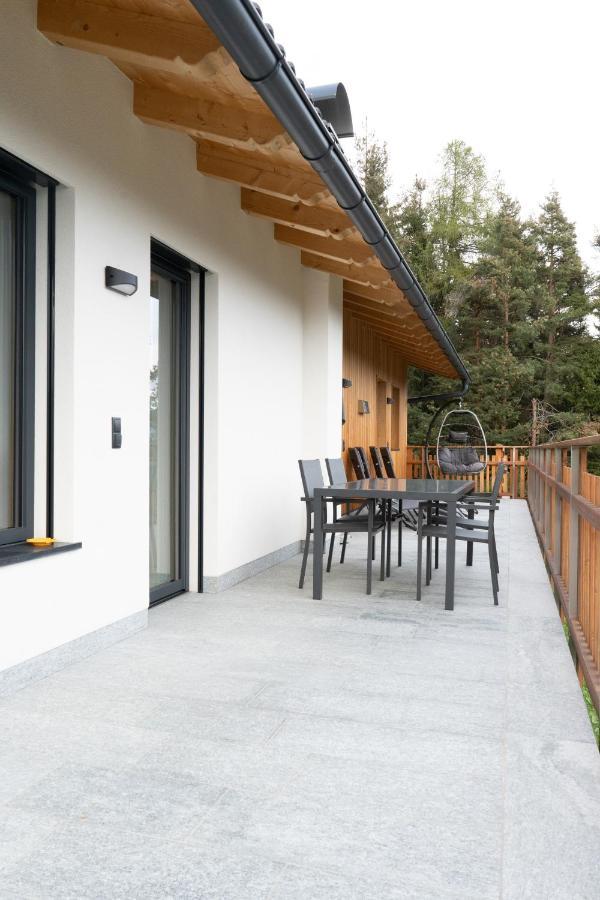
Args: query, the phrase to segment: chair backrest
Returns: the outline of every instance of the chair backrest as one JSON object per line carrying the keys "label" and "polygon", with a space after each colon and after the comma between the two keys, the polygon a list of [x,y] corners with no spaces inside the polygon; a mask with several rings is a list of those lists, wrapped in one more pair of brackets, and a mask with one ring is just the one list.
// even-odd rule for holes
{"label": "chair backrest", "polygon": [[376,478],[385,478],[385,473],[383,459],[379,448],[375,446],[371,446],[369,448],[372,460]]}
{"label": "chair backrest", "polygon": [[492,490],[491,495],[491,501],[495,504],[498,500],[502,483],[504,472],[505,466],[504,462],[500,462],[497,471]]}
{"label": "chair backrest", "polygon": [[350,460],[357,479],[359,480],[371,478],[370,477],[367,464],[365,465],[363,454],[364,454],[364,449],[357,447],[351,447],[349,451]]}
{"label": "chair backrest", "polygon": [[392,456],[389,447],[385,446],[380,448],[382,458],[386,474],[388,478],[396,478],[396,475]]}
{"label": "chair backrest", "polygon": [[343,461],[341,458],[325,458],[326,466],[330,485],[345,484],[348,480]]}
{"label": "chair backrest", "polygon": [[316,459],[312,460],[298,460],[304,493],[304,499],[310,504],[314,497],[314,492],[315,488],[324,487],[324,483],[320,460]]}
{"label": "chair backrest", "polygon": [[366,452],[363,447],[359,446],[357,450],[362,460],[363,465],[363,469],[365,473],[364,477],[368,479],[371,476],[368,457]]}

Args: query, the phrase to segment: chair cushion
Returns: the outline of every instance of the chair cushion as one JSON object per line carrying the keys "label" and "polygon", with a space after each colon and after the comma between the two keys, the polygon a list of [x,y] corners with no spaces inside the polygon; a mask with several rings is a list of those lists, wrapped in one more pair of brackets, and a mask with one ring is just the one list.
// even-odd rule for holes
{"label": "chair cushion", "polygon": [[459,474],[476,473],[482,471],[485,467],[485,463],[480,460],[477,453],[474,448],[470,447],[451,448],[447,447],[442,447],[439,451],[439,463],[442,470],[445,474]]}

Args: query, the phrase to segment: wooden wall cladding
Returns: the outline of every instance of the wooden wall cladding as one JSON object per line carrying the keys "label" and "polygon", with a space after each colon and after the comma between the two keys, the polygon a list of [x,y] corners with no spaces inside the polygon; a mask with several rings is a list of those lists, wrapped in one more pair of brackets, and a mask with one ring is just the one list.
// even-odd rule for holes
{"label": "wooden wall cladding", "polygon": [[[370,445],[382,446],[388,444],[394,452],[397,475],[403,478],[405,474],[407,434],[407,364],[400,351],[392,346],[368,324],[344,308],[343,377],[352,380],[352,386],[343,390],[343,395],[346,421],[343,427],[344,459],[349,476],[353,472],[348,457],[348,449],[353,446],[362,446],[368,451]],[[367,400],[371,412],[359,414],[359,401]]]}

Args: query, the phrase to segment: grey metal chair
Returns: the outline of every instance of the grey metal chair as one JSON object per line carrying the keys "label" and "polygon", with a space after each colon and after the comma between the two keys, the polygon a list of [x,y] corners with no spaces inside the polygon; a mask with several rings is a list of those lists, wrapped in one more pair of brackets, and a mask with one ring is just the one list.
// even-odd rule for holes
{"label": "grey metal chair", "polygon": [[[325,461],[330,486],[344,484],[353,479],[348,479],[344,464],[342,458],[326,458]],[[360,518],[365,519],[368,515],[366,504],[362,504],[358,507],[352,510],[350,504],[342,504],[346,506],[346,514],[355,518]],[[340,564],[344,564],[348,536],[348,532],[344,533],[340,558]],[[331,561],[333,550],[335,535],[332,534],[331,538],[327,571],[330,570]]]}
{"label": "grey metal chair", "polygon": [[349,450],[349,457],[357,480],[368,479],[371,477],[369,469],[368,462],[364,448],[360,447],[351,447]]}
{"label": "grey metal chair", "polygon": [[[487,544],[494,601],[494,605],[498,605],[499,578],[499,566],[494,524],[495,514],[499,507],[499,499],[504,470],[504,464],[500,462],[491,494],[482,499],[481,493],[474,497],[469,495],[458,505],[463,515],[467,515],[456,527],[456,541],[467,541],[471,546],[476,543]],[[426,586],[431,582],[431,539],[447,539],[447,526],[445,522],[431,521],[431,517],[428,513],[429,522],[423,522],[423,511],[420,511],[417,533],[418,546],[417,561],[417,600],[421,600],[422,578],[422,540],[427,539]],[[475,521],[473,517],[476,511],[487,511],[489,519]]]}
{"label": "grey metal chair", "polygon": [[[382,516],[376,514],[375,501],[369,501],[365,506],[370,509],[367,516],[356,516],[351,513],[339,515],[339,507],[345,505],[339,501],[324,503],[323,520],[323,531],[326,539],[327,534],[332,535],[327,571],[330,572],[334,534],[362,533],[367,535],[367,594],[371,594],[372,580],[372,563],[374,556],[375,541],[378,534],[381,534],[381,581],[385,576],[385,522]],[[324,486],[320,460],[298,460],[304,492],[302,500],[306,505],[306,536],[300,576],[299,587],[303,588],[310,545],[310,537],[314,532],[314,489]],[[328,504],[332,507],[332,520],[328,522],[327,511]],[[344,472],[344,483],[346,477]]]}

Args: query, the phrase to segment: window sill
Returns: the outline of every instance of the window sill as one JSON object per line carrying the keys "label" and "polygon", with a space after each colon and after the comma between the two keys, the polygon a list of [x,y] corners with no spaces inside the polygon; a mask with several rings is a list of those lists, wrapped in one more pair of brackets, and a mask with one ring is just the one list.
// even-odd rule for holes
{"label": "window sill", "polygon": [[48,547],[38,547],[25,543],[20,543],[9,545],[0,546],[0,567],[33,560],[42,557],[51,556],[82,548],[81,542],[70,543],[62,542],[58,542]]}

